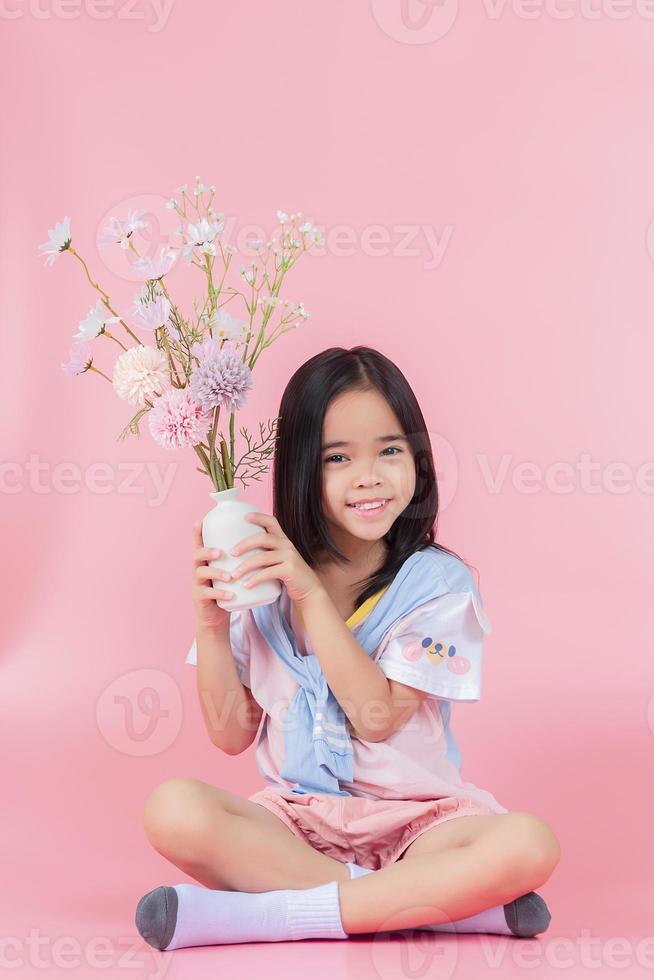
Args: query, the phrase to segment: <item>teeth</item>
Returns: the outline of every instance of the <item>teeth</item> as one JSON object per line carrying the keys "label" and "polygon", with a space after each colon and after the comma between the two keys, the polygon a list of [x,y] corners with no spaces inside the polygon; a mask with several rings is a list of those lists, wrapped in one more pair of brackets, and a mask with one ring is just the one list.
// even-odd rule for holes
{"label": "teeth", "polygon": [[381,507],[386,501],[381,501],[377,503],[358,504],[354,506],[358,509],[377,509]]}

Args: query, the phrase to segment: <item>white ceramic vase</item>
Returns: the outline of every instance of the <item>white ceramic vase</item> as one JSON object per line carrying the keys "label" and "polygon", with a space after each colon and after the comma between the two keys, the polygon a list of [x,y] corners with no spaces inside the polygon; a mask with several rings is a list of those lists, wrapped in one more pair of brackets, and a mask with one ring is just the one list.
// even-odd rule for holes
{"label": "white ceramic vase", "polygon": [[[262,525],[246,520],[245,515],[252,512],[262,512],[260,508],[239,498],[239,488],[234,487],[223,491],[214,491],[209,494],[215,505],[205,516],[202,525],[203,546],[220,549],[226,554],[209,562],[210,566],[230,572],[245,561],[267,550],[260,548],[253,548],[234,556],[229,553],[234,546],[244,539],[265,531]],[[281,583],[279,579],[273,579],[259,583],[251,588],[244,589],[242,584],[261,571],[264,566],[260,566],[232,581],[215,580],[213,584],[216,591],[230,591],[234,593],[232,599],[215,600],[219,606],[228,611],[243,610],[274,602],[281,593]]]}

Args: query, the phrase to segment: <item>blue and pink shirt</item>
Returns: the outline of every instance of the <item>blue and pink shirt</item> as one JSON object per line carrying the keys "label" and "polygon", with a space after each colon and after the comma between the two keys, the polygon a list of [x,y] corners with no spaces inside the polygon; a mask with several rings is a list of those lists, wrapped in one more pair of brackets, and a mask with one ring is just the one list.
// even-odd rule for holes
{"label": "blue and pink shirt", "polygon": [[[352,748],[353,780],[341,780],[339,785],[344,794],[382,800],[428,800],[446,797],[463,797],[479,801],[499,813],[509,812],[489,791],[461,779],[462,758],[451,728],[452,704],[476,702],[481,696],[483,639],[492,629],[483,609],[481,597],[467,565],[456,557],[434,549],[440,580],[438,593],[396,620],[373,651],[372,658],[387,677],[428,693],[403,727],[382,741],[372,742],[360,737],[346,718]],[[252,610],[242,610],[230,615],[230,641],[239,676],[264,711],[256,749],[256,764],[261,775],[270,786],[289,792],[300,785],[283,777],[288,745],[284,721],[299,685],[258,629]],[[277,601],[279,612],[291,630],[300,656],[314,653],[300,613],[283,586]],[[363,603],[346,622],[355,637],[387,589],[382,589]],[[197,651],[194,641],[185,662],[197,665]]]}

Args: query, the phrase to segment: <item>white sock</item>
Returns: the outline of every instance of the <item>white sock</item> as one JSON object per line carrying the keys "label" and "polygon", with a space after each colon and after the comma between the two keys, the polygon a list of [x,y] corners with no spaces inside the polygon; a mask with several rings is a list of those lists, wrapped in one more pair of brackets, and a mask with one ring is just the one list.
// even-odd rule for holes
{"label": "white sock", "polygon": [[425,925],[416,928],[434,931],[442,931],[460,933],[501,933],[513,936],[512,930],[508,926],[504,912],[504,907],[502,905],[483,910],[475,915],[449,922]]}
{"label": "white sock", "polygon": [[368,869],[351,862],[347,862],[347,865],[351,879],[353,879],[373,872],[373,869]]}
{"label": "white sock", "polygon": [[186,883],[170,886],[161,886],[143,896],[137,905],[135,922],[139,933],[153,948],[169,950],[182,947],[260,941],[281,941],[311,938],[350,938],[342,927],[338,881],[333,881],[317,887],[306,889],[279,890],[257,893],[215,890]]}

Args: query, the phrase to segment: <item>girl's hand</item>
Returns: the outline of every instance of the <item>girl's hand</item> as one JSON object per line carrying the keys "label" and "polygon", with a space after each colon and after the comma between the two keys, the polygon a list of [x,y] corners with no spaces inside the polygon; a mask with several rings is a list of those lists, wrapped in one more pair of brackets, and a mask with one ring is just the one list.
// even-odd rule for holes
{"label": "girl's hand", "polygon": [[277,579],[283,582],[291,599],[300,602],[323,587],[316,573],[308,565],[282,530],[277,520],[274,516],[256,512],[251,512],[245,515],[246,519],[263,526],[263,532],[244,539],[230,552],[233,556],[256,547],[264,548],[264,552],[242,562],[232,573],[233,580],[259,566],[265,566],[265,570],[254,575],[243,583],[243,588],[265,581]]}
{"label": "girl's hand", "polygon": [[221,608],[215,600],[232,599],[234,592],[216,590],[211,583],[215,579],[229,582],[229,574],[223,570],[209,566],[208,562],[219,557],[225,553],[221,550],[203,547],[201,525],[198,521],[193,528],[193,538],[195,547],[193,553],[193,586],[192,597],[195,610],[196,626],[216,628],[229,624],[230,612]]}

